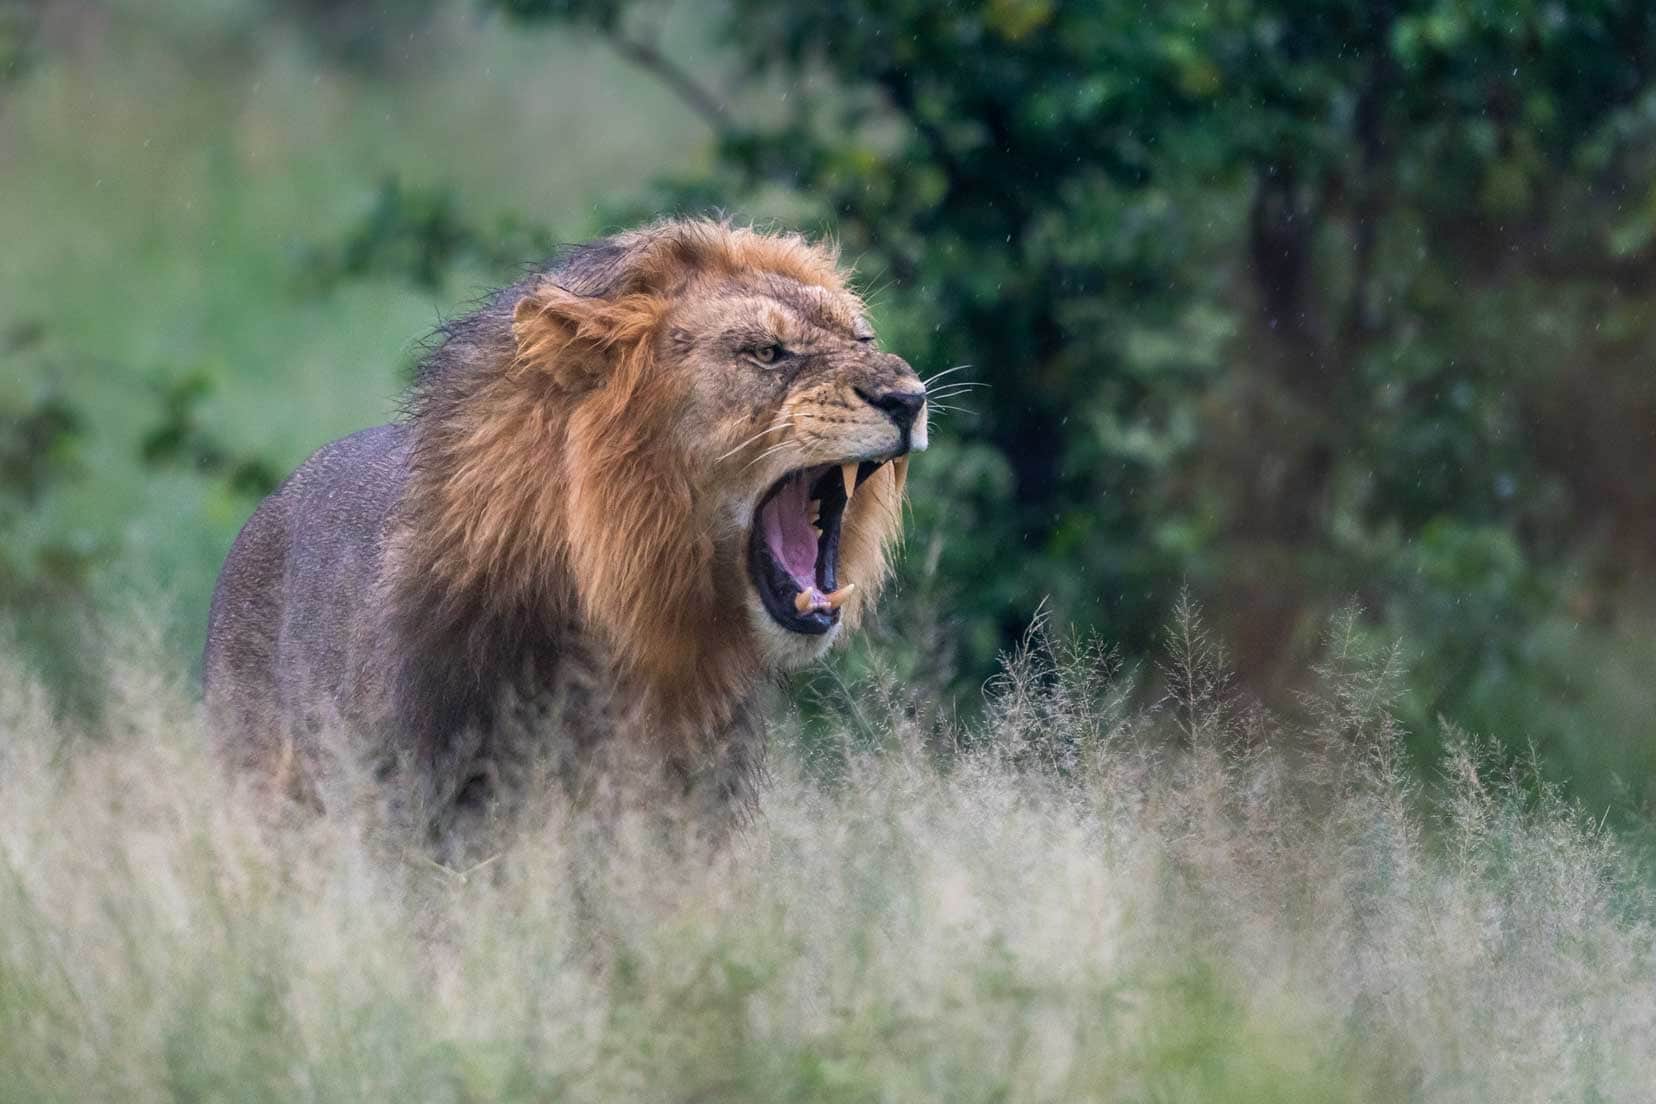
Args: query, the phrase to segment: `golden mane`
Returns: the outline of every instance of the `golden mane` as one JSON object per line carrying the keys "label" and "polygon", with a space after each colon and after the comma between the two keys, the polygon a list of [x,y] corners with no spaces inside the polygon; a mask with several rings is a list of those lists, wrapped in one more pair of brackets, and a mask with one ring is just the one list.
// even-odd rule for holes
{"label": "golden mane", "polygon": [[[419,617],[475,625],[474,611],[536,610],[543,619],[581,620],[599,630],[627,674],[650,694],[656,718],[679,717],[700,728],[720,722],[761,673],[732,571],[721,571],[711,493],[721,472],[688,468],[670,445],[679,427],[689,381],[671,357],[661,356],[663,318],[692,282],[706,276],[768,274],[849,296],[835,249],[788,233],[767,233],[712,221],[667,221],[578,250],[557,267],[508,289],[462,326],[451,330],[417,388],[412,410],[415,432],[408,516],[396,553],[404,586],[422,594]],[[845,529],[843,554],[861,564],[861,590],[844,614],[853,627],[886,575],[885,551],[899,530],[901,489],[897,466],[887,464],[870,478]]]}

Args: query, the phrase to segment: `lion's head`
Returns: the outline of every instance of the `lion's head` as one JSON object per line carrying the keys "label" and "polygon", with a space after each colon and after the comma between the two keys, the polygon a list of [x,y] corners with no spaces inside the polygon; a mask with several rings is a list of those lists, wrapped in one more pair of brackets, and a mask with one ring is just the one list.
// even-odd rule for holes
{"label": "lion's head", "polygon": [[927,447],[925,388],[905,361],[880,349],[864,309],[828,245],[709,221],[669,221],[578,248],[553,268],[510,289],[492,310],[507,326],[458,326],[449,336],[452,365],[428,379],[417,415],[424,424],[415,467],[440,505],[428,516],[426,566],[459,588],[485,589],[493,602],[562,604],[605,637],[625,665],[672,693],[718,699],[762,671],[796,667],[818,656],[866,611],[887,575],[887,553],[899,534],[907,455]]}

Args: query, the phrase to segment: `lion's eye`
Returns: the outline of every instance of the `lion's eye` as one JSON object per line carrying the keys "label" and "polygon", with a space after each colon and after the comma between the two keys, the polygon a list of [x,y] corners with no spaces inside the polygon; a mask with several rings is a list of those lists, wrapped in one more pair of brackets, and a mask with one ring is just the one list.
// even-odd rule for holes
{"label": "lion's eye", "polygon": [[755,348],[750,352],[750,356],[761,365],[770,365],[781,359],[785,354],[785,350],[778,344],[772,344]]}

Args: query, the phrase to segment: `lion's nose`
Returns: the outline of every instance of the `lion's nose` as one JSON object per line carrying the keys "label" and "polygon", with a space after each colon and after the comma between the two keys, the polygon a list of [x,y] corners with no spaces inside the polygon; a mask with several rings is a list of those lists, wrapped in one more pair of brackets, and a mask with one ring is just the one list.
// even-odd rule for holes
{"label": "lion's nose", "polygon": [[871,392],[858,388],[857,392],[866,402],[885,413],[894,423],[906,439],[926,399],[925,391],[893,391]]}

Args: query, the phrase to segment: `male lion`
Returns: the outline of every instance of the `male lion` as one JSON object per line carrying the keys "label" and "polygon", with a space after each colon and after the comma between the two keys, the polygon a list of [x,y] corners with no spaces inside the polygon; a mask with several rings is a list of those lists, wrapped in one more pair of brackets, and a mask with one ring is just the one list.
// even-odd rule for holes
{"label": "male lion", "polygon": [[442,342],[423,364],[404,418],[325,445],[260,506],[235,540],[213,595],[204,662],[207,708],[230,760],[315,803],[342,749],[384,781],[417,826],[441,840],[461,818],[509,800],[548,753],[584,765],[624,748],[689,791],[741,796],[758,762],[760,691],[771,675],[816,659],[869,608],[887,572],[887,551],[898,534],[907,455],[927,446],[926,390],[905,361],[882,350],[830,247],[710,221],[666,221],[577,248],[441,331]]}

